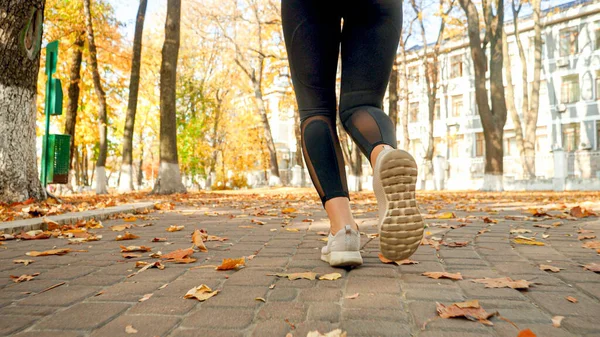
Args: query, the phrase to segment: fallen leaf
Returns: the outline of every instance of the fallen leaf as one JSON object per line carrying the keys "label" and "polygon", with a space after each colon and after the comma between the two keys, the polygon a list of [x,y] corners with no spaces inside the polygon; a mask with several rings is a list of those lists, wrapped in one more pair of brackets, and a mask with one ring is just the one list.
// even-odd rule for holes
{"label": "fallen leaf", "polygon": [[165,230],[169,232],[174,232],[183,230],[185,226],[183,225],[171,225]]}
{"label": "fallen leaf", "polygon": [[228,240],[227,238],[224,238],[213,235],[208,235],[208,236],[205,241],[218,241],[222,242]]}
{"label": "fallen leaf", "polygon": [[599,249],[600,247],[600,241],[588,241],[584,243],[583,243],[582,247],[584,248]]}
{"label": "fallen leaf", "polygon": [[471,280],[472,282],[484,284],[486,288],[503,288],[505,287],[515,289],[528,289],[531,282],[524,280],[513,280],[507,276],[503,278],[491,278],[475,279]]}
{"label": "fallen leaf", "polygon": [[204,301],[210,298],[219,293],[219,290],[211,291],[213,290],[206,285],[204,284],[201,285],[193,288],[188,291],[184,296],[185,299],[196,299],[199,301]]}
{"label": "fallen leaf", "polygon": [[158,238],[156,237],[152,239],[151,242],[166,242],[167,240],[167,238]]}
{"label": "fallen leaf", "polygon": [[579,235],[578,236],[578,240],[595,239],[596,237],[596,235],[590,234],[581,234]]}
{"label": "fallen leaf", "polygon": [[447,212],[439,214],[436,217],[436,219],[451,219],[456,218],[456,216],[454,212]]}
{"label": "fallen leaf", "polygon": [[49,239],[52,235],[48,232],[44,232],[40,230],[33,230],[35,231],[30,231],[16,235],[15,237],[18,239],[25,240],[36,240]]}
{"label": "fallen leaf", "polygon": [[330,274],[326,274],[321,276],[320,275],[318,279],[321,280],[336,280],[342,277],[343,276],[339,273],[328,273]]}
{"label": "fallen leaf", "polygon": [[280,211],[284,214],[288,214],[296,212],[297,210],[294,208],[288,207],[290,208],[285,208]]}
{"label": "fallen leaf", "polygon": [[267,301],[263,298],[261,297],[256,297],[255,300],[260,301],[264,303]]}
{"label": "fallen leaf", "polygon": [[132,325],[127,325],[125,329],[125,332],[129,334],[134,334],[138,333],[138,329],[137,331]]}
{"label": "fallen leaf", "polygon": [[593,232],[595,231],[581,228],[579,228],[577,232],[577,233],[582,234],[588,234],[595,233]]}
{"label": "fallen leaf", "polygon": [[459,247],[463,247],[468,245],[469,243],[469,241],[456,241],[458,242],[454,242],[444,243],[444,245],[452,248]]}
{"label": "fallen leaf", "polygon": [[125,258],[138,258],[142,257],[142,254],[133,253],[127,252],[125,252],[120,255]]}
{"label": "fallen leaf", "polygon": [[39,273],[35,273],[30,275],[26,274],[20,275],[21,276],[10,275],[10,278],[14,281],[12,282],[19,283],[24,282],[32,280],[37,276],[41,274]]}
{"label": "fallen leaf", "polygon": [[208,252],[208,250],[204,243],[203,236],[204,238],[204,233],[202,233],[199,229],[195,229],[192,235],[192,241],[197,248],[202,252]]}
{"label": "fallen leaf", "polygon": [[559,328],[561,325],[562,320],[566,317],[563,316],[554,316],[552,319],[553,325],[554,327]]}
{"label": "fallen leaf", "polygon": [[520,228],[522,229],[512,229],[510,230],[510,234],[520,234],[531,233],[531,230],[527,229]]}
{"label": "fallen leaf", "polygon": [[520,331],[517,337],[536,337],[538,336],[529,329],[525,329]]}
{"label": "fallen leaf", "polygon": [[222,264],[215,269],[217,270],[229,270],[236,269],[240,267],[245,266],[245,259],[246,258],[243,257],[235,259],[230,258],[226,258],[222,260]]}
{"label": "fallen leaf", "polygon": [[[469,307],[467,306],[460,307],[455,304],[449,305],[451,306],[446,306],[442,303],[436,302],[436,309],[440,317],[445,319],[450,318],[459,317],[463,317],[473,321],[478,321],[486,325],[493,325],[493,323],[488,320],[491,317],[498,313],[487,313],[484,309],[479,306],[478,301],[476,307],[474,306]],[[460,304],[464,304],[464,302]]]}
{"label": "fallen leaf", "polygon": [[486,232],[489,232],[490,230],[486,228],[479,230],[478,233],[480,235]]}
{"label": "fallen leaf", "polygon": [[306,337],[347,337],[347,333],[343,331],[340,329],[336,329],[334,330],[324,334],[320,333],[318,330],[312,331],[309,332]]}
{"label": "fallen leaf", "polygon": [[355,294],[347,296],[344,297],[347,299],[357,299],[355,298],[359,297],[359,293],[355,293]]}
{"label": "fallen leaf", "polygon": [[259,225],[265,225],[266,223],[262,221],[256,219],[252,219],[251,222]]}
{"label": "fallen leaf", "polygon": [[585,270],[587,270],[592,271],[596,273],[600,273],[600,264],[594,263],[589,263],[591,264],[583,265],[583,266]]}
{"label": "fallen leaf", "polygon": [[35,251],[27,252],[26,255],[35,257],[40,256],[60,255],[64,255],[72,251],[71,249],[67,248],[64,248],[60,249],[55,249],[39,252],[40,251]]}
{"label": "fallen leaf", "polygon": [[299,232],[299,229],[295,228],[286,228],[286,231],[293,232]]}
{"label": "fallen leaf", "polygon": [[569,302],[576,303],[579,301],[575,298],[571,296],[567,296],[566,298]]}
{"label": "fallen leaf", "polygon": [[470,301],[454,303],[454,305],[458,306],[460,308],[479,308],[480,306],[478,300],[468,300]]}
{"label": "fallen leaf", "polygon": [[555,273],[560,272],[560,270],[564,268],[561,268],[557,267],[549,265],[542,264],[539,266],[540,270],[547,271],[551,271]]}
{"label": "fallen leaf", "polygon": [[191,248],[186,248],[188,249],[181,249],[165,254],[164,254],[160,257],[161,259],[174,260],[179,260],[191,257],[191,256],[194,252],[195,251]]}
{"label": "fallen leaf", "polygon": [[454,280],[462,280],[463,278],[461,274],[459,273],[438,272],[425,272],[421,274],[423,275],[434,279],[446,278]]}
{"label": "fallen leaf", "polygon": [[120,235],[117,236],[115,240],[117,241],[130,240],[137,239],[140,237],[138,236],[126,231],[124,234]]}
{"label": "fallen leaf", "polygon": [[137,301],[139,302],[143,302],[151,298],[153,295],[151,292],[150,294],[146,294],[141,298]]}
{"label": "fallen leaf", "polygon": [[240,228],[251,229],[256,227],[248,225],[243,225],[241,226],[237,226]]}
{"label": "fallen leaf", "polygon": [[401,260],[397,261],[393,261],[386,258],[380,253],[379,252],[378,256],[381,262],[388,264],[395,263],[393,264],[399,265],[403,265],[418,264],[419,262],[408,259]]}
{"label": "fallen leaf", "polygon": [[545,246],[545,243],[538,241],[534,238],[526,237],[522,236],[518,236],[512,240],[513,242],[517,244],[532,245],[541,246]]}
{"label": "fallen leaf", "polygon": [[597,216],[597,213],[594,212],[590,210],[583,208],[579,206],[575,206],[570,210],[569,214],[574,217],[579,218],[583,218],[591,216]]}
{"label": "fallen leaf", "polygon": [[484,223],[488,223],[488,224],[492,223],[494,224],[498,223],[498,220],[489,218],[490,217],[485,216],[483,218],[482,216],[482,221],[483,219]]}
{"label": "fallen leaf", "polygon": [[27,260],[19,259],[17,260],[13,260],[13,263],[17,264],[21,263],[25,265],[26,267],[29,264],[34,262],[34,260]]}
{"label": "fallen leaf", "polygon": [[313,272],[299,272],[297,273],[284,273],[266,274],[269,276],[286,277],[290,280],[305,279],[311,280],[315,280],[317,274]]}
{"label": "fallen leaf", "polygon": [[148,252],[152,250],[152,248],[151,247],[143,246],[127,246],[127,247],[120,245],[121,251],[122,252]]}
{"label": "fallen leaf", "polygon": [[137,221],[137,217],[133,216],[130,216],[122,219],[126,222],[133,222]]}
{"label": "fallen leaf", "polygon": [[554,226],[542,224],[535,224],[532,226],[540,228],[551,228]]}
{"label": "fallen leaf", "polygon": [[133,225],[129,224],[121,224],[123,225],[118,225],[110,226],[110,229],[113,231],[123,231],[127,229],[129,229],[133,227]]}

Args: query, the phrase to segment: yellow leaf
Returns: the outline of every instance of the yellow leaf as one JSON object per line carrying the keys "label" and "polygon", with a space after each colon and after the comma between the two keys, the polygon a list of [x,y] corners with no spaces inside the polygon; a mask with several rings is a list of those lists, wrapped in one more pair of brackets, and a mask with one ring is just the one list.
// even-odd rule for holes
{"label": "yellow leaf", "polygon": [[451,219],[456,218],[456,216],[454,212],[444,212],[446,213],[442,213],[436,216],[437,219]]}
{"label": "yellow leaf", "polygon": [[339,273],[330,273],[328,274],[324,274],[326,275],[319,276],[319,280],[336,280],[342,277],[343,276]]}
{"label": "yellow leaf", "polygon": [[293,232],[299,232],[299,229],[295,228],[286,228],[286,231]]}
{"label": "yellow leaf", "polygon": [[201,285],[193,288],[188,291],[184,296],[184,298],[189,299],[196,299],[199,301],[204,301],[210,298],[219,293],[219,290],[211,291],[213,290],[206,285],[204,284]]}
{"label": "yellow leaf", "polygon": [[173,232],[180,231],[184,229],[184,225],[172,225],[165,229],[169,232]]}
{"label": "yellow leaf", "polygon": [[517,244],[532,245],[541,246],[545,246],[545,243],[538,241],[533,238],[523,237],[524,236],[519,236],[512,240],[512,241]]}

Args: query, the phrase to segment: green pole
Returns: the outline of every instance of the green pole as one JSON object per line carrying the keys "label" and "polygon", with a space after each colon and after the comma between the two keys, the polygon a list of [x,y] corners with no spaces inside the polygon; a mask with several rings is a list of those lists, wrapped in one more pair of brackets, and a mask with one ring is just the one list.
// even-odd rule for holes
{"label": "green pole", "polygon": [[48,164],[49,160],[48,156],[49,152],[48,148],[49,144],[48,140],[49,136],[50,121],[51,107],[54,102],[54,87],[52,83],[52,75],[56,72],[56,68],[58,49],[58,41],[53,41],[46,46],[46,72],[47,78],[45,98],[45,106],[44,110],[45,114],[45,132],[43,138],[43,142],[41,166],[41,175],[40,180],[45,189],[47,185],[48,171]]}

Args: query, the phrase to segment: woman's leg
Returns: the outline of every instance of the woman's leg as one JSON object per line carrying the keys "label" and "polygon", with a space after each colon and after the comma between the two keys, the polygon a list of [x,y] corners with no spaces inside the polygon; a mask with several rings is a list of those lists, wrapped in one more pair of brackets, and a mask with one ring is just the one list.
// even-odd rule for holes
{"label": "woman's leg", "polygon": [[335,84],[341,34],[341,12],[339,6],[331,5],[324,5],[322,1],[312,0],[282,0],[282,16],[284,35],[300,116],[303,154],[312,180],[330,219],[332,235],[346,225],[356,228],[350,209],[344,162],[336,129],[336,105]]}
{"label": "woman's leg", "polygon": [[423,221],[416,204],[415,193],[415,186],[417,175],[417,166],[411,155],[404,151],[397,150],[396,131],[392,122],[382,110],[382,102],[389,79],[400,37],[402,18],[402,0],[357,0],[348,2],[343,14],[344,22],[341,45],[342,55],[342,79],[340,105],[340,116],[344,127],[361,150],[373,165],[373,186],[378,203],[379,215],[380,248],[383,255],[390,260],[399,260],[407,258],[417,249],[423,235]]}

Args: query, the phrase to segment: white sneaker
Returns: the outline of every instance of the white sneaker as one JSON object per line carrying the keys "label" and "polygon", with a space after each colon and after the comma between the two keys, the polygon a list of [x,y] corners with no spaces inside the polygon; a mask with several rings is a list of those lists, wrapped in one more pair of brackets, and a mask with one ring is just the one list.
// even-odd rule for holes
{"label": "white sneaker", "polygon": [[379,216],[380,250],[383,256],[391,260],[396,261],[408,258],[416,251],[423,237],[424,223],[416,204],[415,193],[417,174],[417,165],[413,157],[405,151],[397,149],[387,149],[379,152],[373,172],[373,188],[378,202]]}
{"label": "white sneaker", "polygon": [[363,262],[360,252],[360,233],[357,231],[352,229],[350,225],[346,225],[344,229],[339,231],[334,235],[329,234],[327,244],[326,246],[322,248],[321,255],[321,260],[328,262],[332,267],[351,266],[357,266],[362,264]]}

